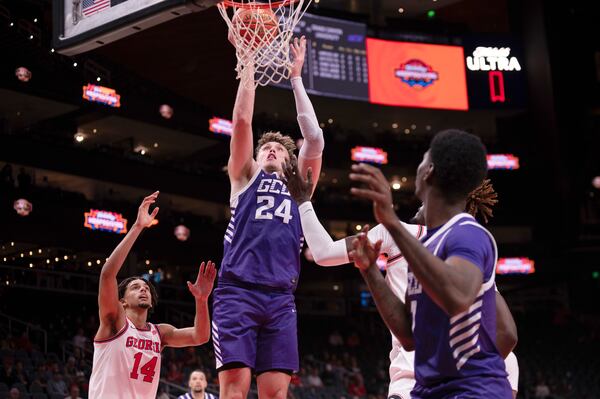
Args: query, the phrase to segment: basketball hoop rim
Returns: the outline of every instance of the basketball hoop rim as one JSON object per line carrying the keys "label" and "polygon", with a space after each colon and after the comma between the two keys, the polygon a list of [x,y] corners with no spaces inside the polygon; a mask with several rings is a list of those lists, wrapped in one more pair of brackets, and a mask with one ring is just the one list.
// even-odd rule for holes
{"label": "basketball hoop rim", "polygon": [[229,7],[245,9],[270,9],[282,7],[290,5],[295,3],[300,0],[282,0],[265,3],[249,2],[245,2],[247,3],[231,0],[226,0],[221,3],[226,7]]}

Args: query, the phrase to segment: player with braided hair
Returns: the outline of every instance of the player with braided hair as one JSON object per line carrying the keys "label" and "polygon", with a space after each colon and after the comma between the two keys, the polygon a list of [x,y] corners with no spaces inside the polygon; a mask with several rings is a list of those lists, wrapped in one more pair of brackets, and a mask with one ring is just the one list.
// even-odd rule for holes
{"label": "player with braided hair", "polygon": [[[352,242],[355,236],[351,236],[334,242],[318,219],[310,201],[310,195],[312,191],[312,180],[303,181],[297,172],[297,167],[293,161],[283,170],[286,176],[288,189],[294,200],[298,203],[304,235],[316,263],[322,266],[341,265],[352,261],[348,253],[352,250]],[[379,224],[367,231],[367,236],[372,243],[382,240],[381,252],[387,256],[386,276],[385,280],[397,297],[404,301],[407,288],[407,279],[408,265],[401,252],[384,226]],[[392,334],[392,347],[390,353],[390,383],[388,393],[388,399],[403,399],[410,398],[410,392],[414,385],[414,353],[404,349],[398,339]],[[497,300],[498,306],[503,308],[498,310],[498,319],[497,344],[503,357],[510,353],[516,343],[516,328],[503,300]],[[497,196],[487,179],[482,185],[471,193],[467,207],[476,211],[482,209],[483,215],[492,216],[491,209],[497,202]],[[418,240],[427,233],[424,224],[423,207],[421,207],[410,224],[402,223]],[[511,385],[516,392],[516,383],[513,384],[514,370],[507,368]],[[511,353],[507,361],[515,356]],[[518,380],[518,367],[516,376]]]}

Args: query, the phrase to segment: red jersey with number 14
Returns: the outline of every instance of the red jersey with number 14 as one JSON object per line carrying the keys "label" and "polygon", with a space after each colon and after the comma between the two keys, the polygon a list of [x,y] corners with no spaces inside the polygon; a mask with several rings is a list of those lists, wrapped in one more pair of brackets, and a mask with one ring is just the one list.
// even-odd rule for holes
{"label": "red jersey with number 14", "polygon": [[127,318],[126,324],[114,337],[104,340],[94,341],[93,367],[89,385],[89,399],[152,398],[156,397],[160,377],[161,357],[161,337],[157,327],[149,322],[146,330],[136,329],[135,325]]}

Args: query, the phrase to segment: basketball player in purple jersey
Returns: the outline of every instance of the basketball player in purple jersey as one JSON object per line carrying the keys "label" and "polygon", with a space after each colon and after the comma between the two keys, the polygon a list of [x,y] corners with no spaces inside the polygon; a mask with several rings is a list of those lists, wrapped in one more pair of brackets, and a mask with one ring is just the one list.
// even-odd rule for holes
{"label": "basketball player in purple jersey", "polygon": [[[319,221],[310,201],[313,186],[311,181],[302,179],[293,160],[284,169],[287,185],[291,195],[298,204],[304,235],[317,264],[324,266],[339,265],[353,261],[348,255],[352,250],[352,243],[356,236],[351,236],[334,242]],[[403,302],[407,289],[408,264],[384,226],[378,225],[370,230],[367,224],[362,231],[372,243],[382,239],[381,251],[387,255],[385,279],[394,294]],[[518,390],[518,365],[516,357],[512,352],[517,342],[517,329],[509,309],[501,295],[496,291],[496,345],[500,354],[504,358],[509,381],[514,395]],[[387,399],[408,399],[415,383],[414,374],[414,351],[408,352],[403,348],[397,338],[392,335],[392,349],[390,353],[390,382]],[[492,208],[497,202],[497,196],[488,178],[478,187],[469,194],[466,209],[473,217],[479,215],[486,223],[493,214]],[[403,223],[404,227],[418,239],[426,234],[423,206],[421,206],[409,224]]]}
{"label": "basketball player in purple jersey", "polygon": [[[298,283],[300,268],[300,251],[304,242],[297,205],[292,199],[282,179],[282,164],[294,157],[295,146],[292,139],[277,132],[266,133],[260,138],[254,159],[252,125],[255,91],[253,87],[249,89],[240,83],[233,112],[233,133],[231,138],[228,170],[231,186],[231,219],[224,236],[224,255],[214,296],[213,321],[213,341],[219,379],[221,399],[246,399],[250,384],[252,373],[256,373],[259,398],[264,399],[286,399],[292,372],[299,369],[296,315],[293,293]],[[304,177],[310,168],[319,176],[324,143],[322,133],[300,77],[307,43],[303,38],[290,44],[294,59],[291,77],[297,107],[299,124],[305,140],[298,157],[301,172]],[[243,73],[254,74],[253,68],[247,67]]]}
{"label": "basketball player in purple jersey", "polygon": [[406,305],[390,290],[375,263],[381,244],[378,240],[373,246],[363,233],[353,243],[353,257],[372,293],[381,316],[406,349],[415,348],[415,386],[411,394],[411,398],[510,399],[512,395],[503,360],[496,347],[496,311],[494,281],[497,250],[493,236],[464,211],[468,194],[483,182],[487,170],[486,149],[477,137],[458,130],[446,130],[436,135],[417,170],[415,194],[423,201],[427,234],[420,242],[401,225],[393,209],[390,186],[380,170],[369,165],[353,165],[350,178],[367,186],[363,188],[351,188],[354,195],[373,201],[376,220],[385,226],[409,263],[408,286]]}

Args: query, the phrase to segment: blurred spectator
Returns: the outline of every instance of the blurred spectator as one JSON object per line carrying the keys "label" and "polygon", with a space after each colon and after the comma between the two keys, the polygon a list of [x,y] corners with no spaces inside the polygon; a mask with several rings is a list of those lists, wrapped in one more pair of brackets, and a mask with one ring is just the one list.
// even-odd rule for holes
{"label": "blurred spectator", "polygon": [[344,343],[343,338],[340,333],[336,330],[337,331],[332,332],[329,337],[329,343],[332,347],[336,347],[343,346]]}
{"label": "blurred spectator", "polygon": [[23,167],[21,167],[20,170],[19,174],[17,176],[18,187],[22,193],[26,193],[30,188],[31,186],[32,180],[31,176],[27,173]]}
{"label": "blurred spectator", "polygon": [[48,392],[52,395],[60,395],[64,397],[69,395],[68,389],[63,377],[59,372],[55,372],[51,380],[48,381],[47,388]]}
{"label": "blurred spectator", "polygon": [[29,384],[29,380],[27,375],[25,371],[24,372],[23,362],[19,361],[17,361],[13,370],[15,383],[16,382],[18,382],[27,385]]}
{"label": "blurred spectator", "polygon": [[18,388],[14,387],[9,392],[9,399],[21,399],[22,397],[21,393]]}
{"label": "blurred spectator", "polygon": [[549,397],[551,393],[550,394],[550,389],[546,384],[544,380],[540,380],[536,386],[535,388],[535,392],[534,397],[537,399],[545,399]]}
{"label": "blurred spectator", "polygon": [[160,385],[159,386],[157,394],[156,399],[170,399],[170,397],[165,391],[165,390],[164,386]]}
{"label": "blurred spectator", "polygon": [[323,382],[320,377],[316,368],[311,368],[307,377],[306,378],[306,385],[309,387],[322,387],[324,386]]}
{"label": "blurred spectator", "polygon": [[73,338],[73,344],[74,346],[79,348],[84,351],[86,345],[88,341],[87,337],[84,335],[84,331],[83,328],[78,328],[77,333]]}
{"label": "blurred spectator", "polygon": [[357,333],[355,332],[354,332],[350,334],[347,339],[347,346],[352,349],[353,349],[359,346],[360,344],[360,339]]}
{"label": "blurred spectator", "polygon": [[70,389],[70,391],[69,395],[64,398],[67,399],[83,399],[79,396],[80,394],[80,390],[78,386],[76,385],[72,385]]}
{"label": "blurred spectator", "polygon": [[31,342],[27,331],[24,331],[21,335],[20,337],[15,340],[15,347],[18,349],[22,349],[30,353],[33,349],[32,343]]}
{"label": "blurred spectator", "polygon": [[13,189],[15,186],[15,181],[13,175],[12,166],[9,164],[5,164],[0,172],[0,184],[2,188],[7,190],[9,189]]}
{"label": "blurred spectator", "polygon": [[16,382],[15,374],[14,359],[10,356],[6,356],[3,358],[2,365],[3,366],[0,370],[0,382],[2,382],[9,386]]}
{"label": "blurred spectator", "polygon": [[166,378],[169,382],[181,385],[182,383],[183,385],[183,375],[179,368],[177,363],[172,361],[169,365],[169,370]]}
{"label": "blurred spectator", "polygon": [[350,377],[348,386],[347,390],[348,390],[349,395],[361,397],[366,395],[366,389],[362,381],[362,379],[355,375],[354,375]]}

